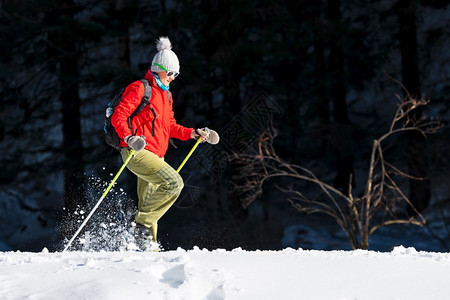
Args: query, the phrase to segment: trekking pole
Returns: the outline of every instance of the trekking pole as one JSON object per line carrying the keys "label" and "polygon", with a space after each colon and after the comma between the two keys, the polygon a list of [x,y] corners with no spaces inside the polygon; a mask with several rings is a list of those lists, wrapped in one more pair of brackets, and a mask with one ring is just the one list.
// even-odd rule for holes
{"label": "trekking pole", "polygon": [[185,164],[192,154],[202,140],[201,137],[199,137],[194,145],[190,151],[180,165],[176,171],[179,173],[179,172],[181,169]]}
{"label": "trekking pole", "polygon": [[73,236],[69,241],[62,252],[65,252],[70,246],[74,240],[78,235],[92,216],[101,203],[104,199],[118,178],[128,163],[131,159],[135,151],[136,150],[131,150],[131,151],[124,163],[110,183],[99,200],[89,214],[79,228]]}
{"label": "trekking pole", "polygon": [[[122,166],[109,185],[106,189],[101,197],[84,221],[65,247],[62,252],[65,252],[69,248],[73,241],[78,235],[104,199],[109,191],[128,163],[131,159],[135,151],[136,150],[132,150]],[[199,137],[194,145],[176,171],[179,172],[185,164],[197,147],[202,141],[202,137]],[[214,137],[210,143],[215,144],[219,142],[219,137],[215,131],[209,131],[213,133]]]}

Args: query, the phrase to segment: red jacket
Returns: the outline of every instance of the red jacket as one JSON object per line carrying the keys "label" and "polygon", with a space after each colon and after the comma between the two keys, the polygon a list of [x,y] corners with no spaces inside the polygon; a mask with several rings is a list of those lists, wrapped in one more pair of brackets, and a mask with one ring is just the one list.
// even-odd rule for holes
{"label": "red jacket", "polygon": [[[169,91],[163,91],[157,84],[153,74],[149,70],[145,77],[149,82],[152,89],[152,96],[150,101],[150,105],[146,105],[144,109],[136,116],[132,118],[132,125],[133,133],[130,129],[127,120],[141,102],[145,90],[143,82],[138,81],[131,83],[125,90],[121,101],[116,108],[111,118],[111,122],[115,129],[121,139],[120,146],[127,147],[127,144],[122,140],[128,135],[144,136],[147,143],[145,149],[149,150],[160,157],[164,156],[168,148],[169,138],[176,138],[182,140],[187,140],[191,138],[190,135],[194,128],[187,128],[176,123],[172,107],[173,102],[172,95]],[[154,136],[152,136],[152,122],[156,115],[154,126]],[[154,110],[155,114],[153,114],[152,109]]]}

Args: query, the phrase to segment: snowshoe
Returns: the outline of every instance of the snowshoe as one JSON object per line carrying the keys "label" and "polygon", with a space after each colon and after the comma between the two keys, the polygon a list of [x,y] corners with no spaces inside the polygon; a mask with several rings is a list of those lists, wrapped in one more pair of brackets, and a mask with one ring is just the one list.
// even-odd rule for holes
{"label": "snowshoe", "polygon": [[159,243],[153,241],[152,238],[153,238],[149,228],[143,225],[136,223],[135,227],[134,228],[134,237],[136,245],[139,251],[146,252],[157,252],[161,249]]}

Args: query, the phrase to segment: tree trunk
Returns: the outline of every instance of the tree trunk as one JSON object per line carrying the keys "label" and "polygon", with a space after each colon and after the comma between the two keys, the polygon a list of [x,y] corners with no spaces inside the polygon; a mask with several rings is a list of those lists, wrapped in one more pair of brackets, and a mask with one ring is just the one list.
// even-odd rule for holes
{"label": "tree trunk", "polygon": [[[345,82],[344,77],[345,72],[344,61],[344,56],[342,48],[340,44],[340,37],[342,33],[335,27],[330,29],[333,37],[329,44],[330,52],[328,66],[328,76],[329,92],[333,100],[333,115],[334,121],[332,128],[333,139],[335,143],[337,164],[336,166],[337,172],[335,180],[335,187],[343,191],[348,191],[350,181],[350,176],[353,172],[352,141],[352,129],[348,117],[346,98]],[[340,0],[327,0],[327,19],[332,26],[340,23],[341,19],[340,4]]]}
{"label": "tree trunk", "polygon": [[74,229],[71,225],[76,220],[73,220],[74,213],[79,209],[85,209],[87,204],[86,195],[86,188],[84,178],[84,169],[81,130],[80,100],[78,90],[78,79],[77,56],[73,54],[64,57],[60,60],[61,82],[61,93],[60,100],[62,104],[63,140],[65,160],[65,169],[64,173],[65,183],[64,203],[65,203],[66,228],[67,232],[62,235],[72,234]]}
{"label": "tree trunk", "polygon": [[[395,9],[399,18],[399,37],[402,61],[402,72],[403,84],[412,97],[420,97],[420,86],[418,65],[416,16],[417,0],[399,0],[396,4]],[[415,177],[424,178],[423,180],[410,179],[410,193],[409,198],[418,212],[422,212],[428,205],[430,200],[430,183],[426,166],[426,152],[424,148],[425,139],[421,134],[416,131],[411,131],[406,134],[407,151],[410,174]],[[419,108],[408,118],[419,119],[422,114]],[[415,215],[416,211],[409,206],[407,211],[409,215]]]}
{"label": "tree trunk", "polygon": [[326,68],[325,51],[323,23],[323,18],[321,14],[321,1],[318,1],[313,4],[311,4],[314,10],[314,17],[315,21],[314,26],[314,45],[315,69],[314,67],[315,92],[318,101],[315,101],[317,114],[319,121],[319,128],[318,137],[320,140],[320,146],[322,156],[329,149],[330,133],[330,113],[329,102],[326,91],[326,76],[323,75],[327,73]]}
{"label": "tree trunk", "polygon": [[126,0],[115,0],[112,4],[114,5],[115,15],[118,19],[122,16],[125,17],[125,22],[120,22],[116,29],[119,33],[118,44],[118,57],[120,65],[129,69],[130,65],[130,56],[129,43],[128,24],[125,24],[127,17],[126,5]]}
{"label": "tree trunk", "polygon": [[74,219],[74,212],[80,209],[85,209],[87,205],[86,194],[86,188],[84,180],[84,173],[83,152],[81,132],[81,118],[80,109],[81,103],[78,90],[79,81],[78,62],[77,43],[74,22],[75,4],[70,0],[62,0],[57,3],[54,10],[49,12],[47,16],[47,20],[53,29],[49,33],[50,42],[48,51],[50,56],[56,56],[59,67],[60,95],[59,99],[61,104],[63,143],[64,167],[64,205],[65,209],[64,214],[64,222],[61,234],[63,238],[70,238],[76,228],[74,228],[77,223]]}

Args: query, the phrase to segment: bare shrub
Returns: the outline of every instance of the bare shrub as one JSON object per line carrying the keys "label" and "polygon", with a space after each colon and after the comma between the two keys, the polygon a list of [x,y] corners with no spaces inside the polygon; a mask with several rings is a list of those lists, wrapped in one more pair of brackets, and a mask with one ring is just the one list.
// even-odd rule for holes
{"label": "bare shrub", "polygon": [[[305,213],[322,213],[332,217],[348,236],[353,249],[369,249],[369,236],[381,227],[393,224],[409,223],[421,226],[425,224],[425,219],[414,207],[406,195],[399,186],[398,181],[402,178],[421,180],[424,178],[416,178],[404,172],[386,160],[383,154],[383,147],[386,140],[408,131],[416,131],[425,136],[438,130],[441,126],[439,121],[423,117],[417,118],[411,118],[412,112],[420,107],[428,105],[429,101],[424,99],[417,100],[408,95],[399,105],[388,131],[373,141],[369,167],[364,193],[358,197],[353,194],[351,183],[346,191],[341,191],[326,183],[315,176],[313,172],[301,166],[287,162],[277,155],[273,143],[277,134],[272,124],[259,137],[256,151],[252,153],[236,153],[229,157],[236,169],[236,176],[234,176],[234,190],[240,194],[243,207],[247,207],[262,194],[264,183],[273,178],[289,178],[288,183],[278,184],[277,188],[287,196],[287,200],[299,211]],[[317,194],[311,195],[308,190],[304,190],[294,187],[297,181],[307,182],[320,190]],[[400,213],[398,208],[401,204],[409,206],[415,211],[415,215],[410,217]]]}

